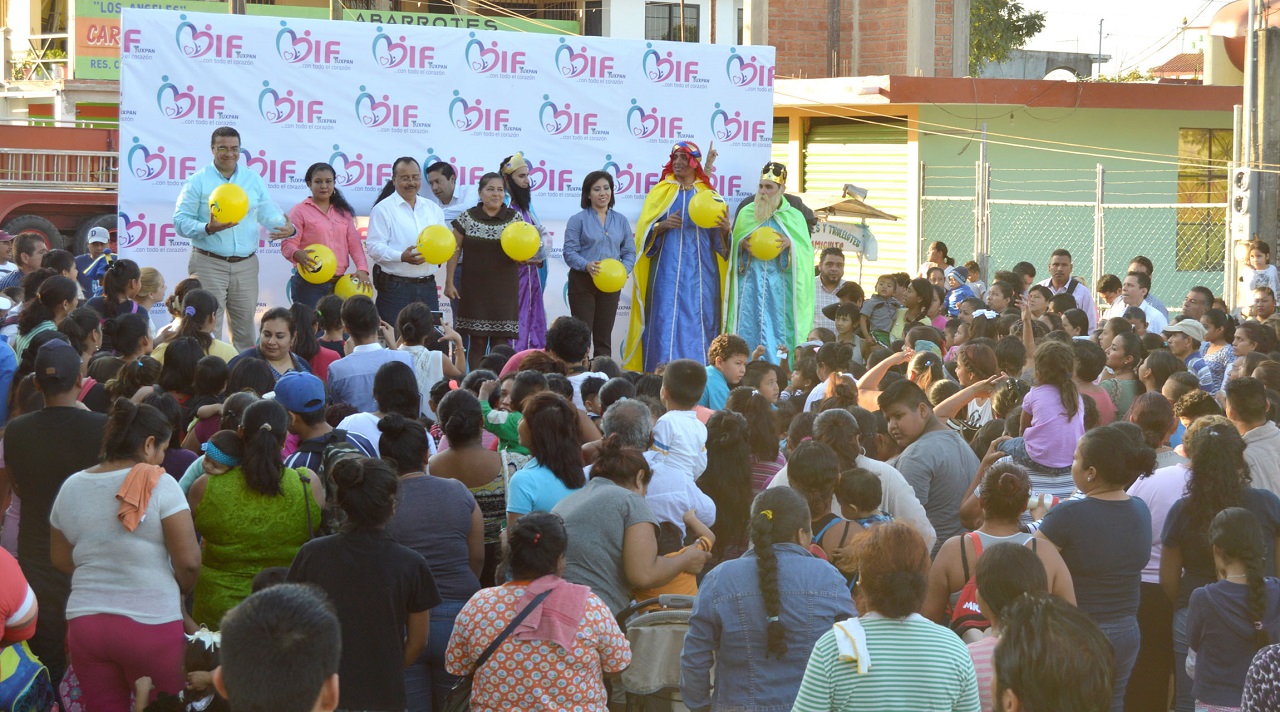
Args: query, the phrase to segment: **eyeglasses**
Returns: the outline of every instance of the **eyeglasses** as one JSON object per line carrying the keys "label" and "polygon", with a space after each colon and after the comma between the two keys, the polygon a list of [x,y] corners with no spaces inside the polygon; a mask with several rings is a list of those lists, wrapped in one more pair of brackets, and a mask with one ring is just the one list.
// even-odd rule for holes
{"label": "eyeglasses", "polygon": [[215,152],[219,155],[226,155],[231,154],[238,155],[241,151],[241,147],[235,146],[237,147],[214,147]]}
{"label": "eyeglasses", "polygon": [[410,175],[408,176],[400,176],[395,178],[395,182],[400,183],[420,183],[422,179],[418,176],[414,175]]}

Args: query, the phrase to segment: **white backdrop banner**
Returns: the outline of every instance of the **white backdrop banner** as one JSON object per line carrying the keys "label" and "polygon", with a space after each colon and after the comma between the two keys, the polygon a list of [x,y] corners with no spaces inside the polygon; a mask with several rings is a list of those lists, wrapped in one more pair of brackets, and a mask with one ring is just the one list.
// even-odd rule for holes
{"label": "white backdrop banner", "polygon": [[[208,162],[211,131],[230,124],[242,134],[242,165],[263,175],[274,201],[285,212],[310,194],[302,178],[308,166],[322,160],[335,166],[338,186],[361,215],[367,215],[397,156],[412,155],[425,167],[441,159],[456,167],[460,184],[472,187],[505,156],[523,150],[529,163],[534,208],[551,234],[546,306],[549,319],[567,313],[567,268],[561,256],[563,224],[580,209],[581,181],[594,169],[612,172],[617,185],[617,209],[634,222],[675,141],[694,140],[706,154],[713,144],[718,153],[713,180],[732,205],[753,191],[771,144],[774,48],[661,42],[348,22],[126,9],[122,21],[120,202],[120,255],[161,269],[171,286],[185,275],[191,245],[173,231],[173,209],[184,180]],[[285,286],[291,267],[264,235],[260,243],[261,277],[260,309],[286,303]],[[629,308],[630,287],[625,287],[613,343],[621,345]]]}

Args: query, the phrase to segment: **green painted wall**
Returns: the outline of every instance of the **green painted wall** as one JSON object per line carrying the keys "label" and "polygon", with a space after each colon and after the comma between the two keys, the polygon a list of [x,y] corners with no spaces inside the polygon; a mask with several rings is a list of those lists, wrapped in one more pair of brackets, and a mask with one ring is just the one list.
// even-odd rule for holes
{"label": "green painted wall", "polygon": [[[1106,169],[1104,204],[1170,204],[1178,202],[1176,159],[1180,128],[1231,129],[1232,112],[1074,109],[1033,109],[993,106],[921,106],[919,152],[925,165],[924,196],[972,196],[983,121],[988,125],[987,159],[991,169],[990,200],[1085,201],[1089,206],[990,205],[992,271],[1026,259],[1042,270],[1054,248],[1065,247],[1072,251],[1076,274],[1088,280],[1091,276],[1097,163]],[[1167,208],[1108,208],[1104,210],[1106,250],[1102,271],[1122,275],[1133,255],[1144,254],[1155,262],[1155,292],[1170,306],[1179,306],[1188,288],[1202,283],[1218,294],[1222,291],[1221,256],[1224,250],[1225,212]],[[943,239],[959,261],[973,257],[972,202],[924,202],[921,250],[932,240]],[[1028,138],[1094,147],[1098,149],[1030,142]],[[1101,152],[1148,161],[1095,156]],[[1027,145],[1055,148],[1040,151]]]}

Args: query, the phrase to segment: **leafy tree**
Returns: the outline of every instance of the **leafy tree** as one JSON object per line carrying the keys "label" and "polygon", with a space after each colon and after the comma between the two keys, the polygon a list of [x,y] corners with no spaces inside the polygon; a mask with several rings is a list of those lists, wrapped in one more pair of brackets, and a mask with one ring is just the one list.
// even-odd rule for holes
{"label": "leafy tree", "polygon": [[1024,46],[1026,42],[1041,31],[1045,24],[1045,15],[1043,11],[1027,12],[1019,0],[973,0],[970,9],[971,26],[969,72],[973,76],[977,76],[982,67],[988,64],[998,64],[1008,59],[1011,52]]}
{"label": "leafy tree", "polygon": [[1092,81],[1103,83],[1138,83],[1153,82],[1157,80],[1151,71],[1141,71],[1137,69],[1131,69],[1126,72],[1113,75],[1101,75]]}

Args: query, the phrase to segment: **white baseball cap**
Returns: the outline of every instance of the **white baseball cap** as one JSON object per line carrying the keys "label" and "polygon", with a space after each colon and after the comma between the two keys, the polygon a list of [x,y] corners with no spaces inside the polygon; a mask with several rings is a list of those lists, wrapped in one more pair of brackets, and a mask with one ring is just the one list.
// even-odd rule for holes
{"label": "white baseball cap", "polygon": [[109,233],[106,228],[99,226],[91,228],[88,234],[87,241],[89,243],[109,243]]}

